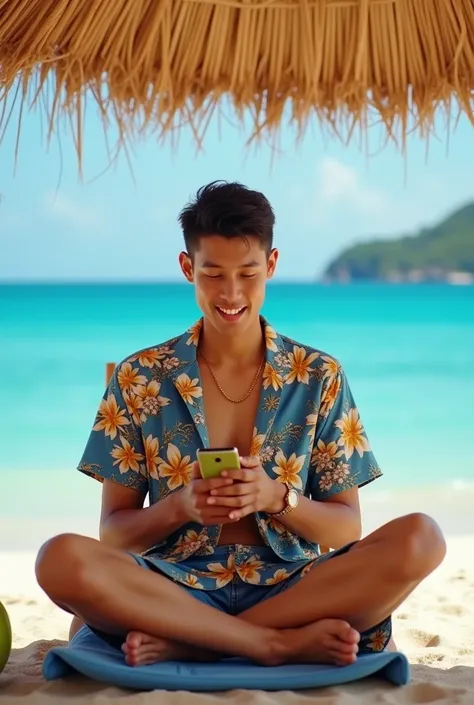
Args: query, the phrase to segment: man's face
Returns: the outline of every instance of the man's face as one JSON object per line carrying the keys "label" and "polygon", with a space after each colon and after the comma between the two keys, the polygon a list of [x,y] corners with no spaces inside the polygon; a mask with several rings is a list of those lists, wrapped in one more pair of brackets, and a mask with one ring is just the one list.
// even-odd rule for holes
{"label": "man's face", "polygon": [[274,275],[278,254],[274,248],[268,257],[257,237],[239,238],[228,238],[212,235],[202,237],[192,259],[185,253],[180,253],[180,265],[187,280],[195,284],[196,300],[207,322],[220,332],[230,334],[242,330],[257,319],[265,298],[266,281]]}

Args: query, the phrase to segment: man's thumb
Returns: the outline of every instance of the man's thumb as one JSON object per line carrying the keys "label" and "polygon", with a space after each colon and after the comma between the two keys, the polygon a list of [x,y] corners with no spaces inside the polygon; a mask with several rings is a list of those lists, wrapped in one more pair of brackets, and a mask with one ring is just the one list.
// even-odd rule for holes
{"label": "man's thumb", "polygon": [[199,467],[199,463],[198,461],[194,461],[192,465],[192,469],[191,478],[193,480],[198,479],[202,479],[201,473]]}

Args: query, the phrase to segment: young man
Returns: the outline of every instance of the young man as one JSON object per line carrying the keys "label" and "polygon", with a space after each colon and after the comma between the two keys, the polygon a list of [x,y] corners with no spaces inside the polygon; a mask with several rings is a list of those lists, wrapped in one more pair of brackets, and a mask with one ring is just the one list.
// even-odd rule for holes
{"label": "young man", "polygon": [[[382,475],[371,450],[342,366],[331,356],[280,335],[260,315],[267,282],[275,272],[279,252],[273,248],[274,213],[265,196],[237,184],[216,182],[203,188],[179,216],[187,250],[178,256],[183,275],[194,287],[203,318],[175,339],[135,353],[119,364],[101,403],[79,470],[104,482],[99,541],[76,535],[57,535],[41,548],[36,565],[37,580],[51,599],[108,641],[121,647],[130,666],[166,659],[213,659],[235,654],[268,665],[295,661],[349,664],[362,652],[384,650],[391,636],[391,613],[443,559],[446,545],[436,524],[426,515],[414,514],[393,520],[362,540],[358,488]],[[195,461],[197,448],[237,447],[241,456],[241,470],[229,470],[218,479],[202,480]],[[320,544],[337,550],[320,556]],[[148,492],[151,506],[142,506]]]}

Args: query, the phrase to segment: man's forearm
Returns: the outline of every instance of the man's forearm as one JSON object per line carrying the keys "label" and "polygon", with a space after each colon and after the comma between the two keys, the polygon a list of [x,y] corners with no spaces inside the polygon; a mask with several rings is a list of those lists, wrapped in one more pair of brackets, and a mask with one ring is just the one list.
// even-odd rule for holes
{"label": "man's forearm", "polygon": [[118,510],[109,516],[100,526],[100,539],[105,543],[116,548],[138,552],[141,552],[164,540],[187,521],[182,510],[179,493],[174,493],[146,508]]}
{"label": "man's forearm", "polygon": [[334,549],[341,547],[352,541],[359,540],[361,535],[361,526],[359,513],[351,507],[341,503],[316,501],[300,495],[298,506],[294,510],[283,516],[277,518],[289,531],[312,543],[328,546]]}

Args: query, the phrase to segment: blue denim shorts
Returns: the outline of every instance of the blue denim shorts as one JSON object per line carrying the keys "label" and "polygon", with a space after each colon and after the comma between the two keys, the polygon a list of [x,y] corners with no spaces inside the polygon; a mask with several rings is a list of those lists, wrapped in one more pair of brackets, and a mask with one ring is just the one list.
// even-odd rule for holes
{"label": "blue denim shorts", "polygon": [[[303,578],[307,569],[314,570],[322,563],[346,552],[352,547],[352,543],[337,550],[322,555],[309,565],[293,573],[287,578],[273,585],[246,583],[236,574],[233,579],[224,586],[214,590],[197,589],[179,582],[173,581],[195,599],[213,608],[231,615],[237,615],[291,588]],[[361,633],[361,638],[359,644],[359,653],[371,653],[384,650],[390,639],[392,631],[391,616]],[[141,567],[159,574],[171,580],[167,574],[160,570],[161,560],[152,560],[138,554],[130,554]],[[209,555],[198,556],[194,555],[184,561],[187,568],[192,568],[198,571],[205,570],[210,559]],[[229,554],[235,550],[234,546],[223,545],[215,547],[212,556],[212,560],[226,564]],[[259,546],[258,553],[261,560],[270,563],[274,563],[277,557],[271,548]],[[120,647],[124,639],[106,635],[93,628],[93,631],[110,644]]]}
{"label": "blue denim shorts", "polygon": [[[224,586],[216,589],[197,589],[191,585],[187,585],[180,581],[173,581],[196,599],[205,604],[228,614],[235,616],[282,592],[298,582],[301,575],[301,568],[297,572],[293,572],[288,578],[272,585],[265,584],[265,582],[253,583],[242,580],[236,571],[233,579]],[[248,548],[258,553],[258,558],[267,565],[273,564],[274,568],[280,565],[278,558],[272,549],[266,546],[251,547],[228,545],[217,545],[214,549],[212,554],[194,555],[179,563],[180,566],[196,571],[205,573],[210,562],[220,563],[227,566],[229,556],[237,550]],[[163,560],[150,559],[146,557],[132,553],[131,555],[141,566],[166,575],[160,568],[163,564]],[[281,561],[281,567],[288,567],[288,562]]]}

